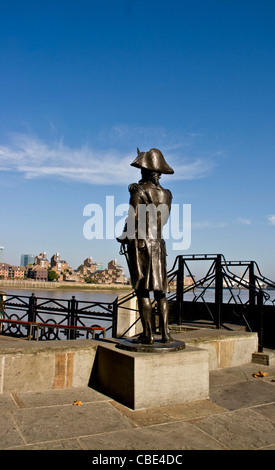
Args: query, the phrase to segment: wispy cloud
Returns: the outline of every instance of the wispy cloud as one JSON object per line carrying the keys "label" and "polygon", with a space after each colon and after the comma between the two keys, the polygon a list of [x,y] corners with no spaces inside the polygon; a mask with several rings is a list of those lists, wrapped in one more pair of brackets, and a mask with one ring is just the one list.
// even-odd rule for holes
{"label": "wispy cloud", "polygon": [[[130,153],[126,151],[111,150],[105,151],[95,149],[87,145],[76,148],[65,145],[62,139],[52,142],[44,142],[36,136],[25,134],[14,134],[10,143],[5,145],[0,145],[0,171],[11,171],[21,173],[26,179],[43,178],[56,178],[100,185],[114,184],[119,185],[129,184],[136,175],[135,170],[129,165],[135,157],[135,151]],[[175,150],[168,152],[164,155],[175,171],[174,180],[187,180],[205,177],[213,169],[213,162],[207,158],[183,159]],[[115,132],[123,132],[120,128]]]}
{"label": "wispy cloud", "polygon": [[227,227],[230,224],[226,222],[215,222],[207,220],[204,221],[202,221],[192,222],[192,229],[211,229],[215,228],[215,229]]}
{"label": "wispy cloud", "polygon": [[268,218],[269,224],[275,226],[275,215],[272,215],[268,216]]}
{"label": "wispy cloud", "polygon": [[239,217],[238,216],[237,222],[243,225],[251,225],[251,220],[247,218]]}

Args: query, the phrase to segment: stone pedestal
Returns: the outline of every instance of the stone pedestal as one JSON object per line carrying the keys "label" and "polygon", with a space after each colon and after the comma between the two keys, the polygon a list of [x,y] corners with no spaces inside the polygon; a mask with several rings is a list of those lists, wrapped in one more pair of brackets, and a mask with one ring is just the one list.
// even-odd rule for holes
{"label": "stone pedestal", "polygon": [[205,399],[209,397],[209,370],[208,351],[192,347],[187,347],[173,351],[156,353],[148,352],[134,352],[118,348],[116,344],[107,342],[98,346],[94,370],[92,377],[92,385],[102,392],[130,408],[135,409],[149,408]]}
{"label": "stone pedestal", "polygon": [[143,330],[138,309],[137,301],[137,297],[130,298],[129,300],[125,300],[121,303],[122,299],[124,299],[126,295],[119,295],[118,298],[117,326],[117,337],[124,336],[129,337],[133,337],[143,332]]}

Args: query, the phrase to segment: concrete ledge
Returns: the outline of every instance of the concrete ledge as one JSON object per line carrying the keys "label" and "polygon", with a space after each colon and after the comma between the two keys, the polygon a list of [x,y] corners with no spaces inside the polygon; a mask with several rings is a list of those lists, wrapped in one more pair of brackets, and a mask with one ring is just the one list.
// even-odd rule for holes
{"label": "concrete ledge", "polygon": [[[89,383],[93,369],[98,346],[110,344],[116,340],[81,340],[47,341],[39,342],[13,338],[0,335],[0,394],[7,392],[45,391],[55,389],[63,389],[75,387],[86,387]],[[258,355],[257,350],[258,337],[256,333],[219,331],[207,329],[173,334],[174,338],[185,342],[187,348],[188,346],[206,350],[210,370],[215,370],[220,368],[236,366],[252,362],[252,354]],[[266,356],[259,358],[266,361]]]}
{"label": "concrete ledge", "polygon": [[210,329],[206,329],[204,330],[195,330],[187,332],[176,333],[172,333],[174,338],[184,341],[186,345],[202,348],[207,350],[209,355],[209,369],[212,370],[237,366],[248,363],[252,361],[252,354],[257,352],[258,348],[258,333],[237,331],[229,331]]}
{"label": "concrete ledge", "polygon": [[198,348],[188,347],[183,350],[157,354],[144,352],[140,353],[118,349],[115,344],[99,345],[91,385],[99,391],[132,409],[141,409],[175,404],[205,399],[209,398],[209,368],[207,351]]}
{"label": "concrete ledge", "polygon": [[88,385],[95,357],[98,342],[94,340],[60,341],[55,341],[31,342],[23,340],[15,341],[0,341],[0,393],[13,392],[40,391],[55,389],[62,389],[74,387],[82,387]]}

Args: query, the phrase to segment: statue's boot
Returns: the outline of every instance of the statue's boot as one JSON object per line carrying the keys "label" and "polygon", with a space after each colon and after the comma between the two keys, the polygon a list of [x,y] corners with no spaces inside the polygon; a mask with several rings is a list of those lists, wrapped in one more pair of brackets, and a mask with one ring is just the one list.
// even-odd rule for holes
{"label": "statue's boot", "polygon": [[142,344],[147,344],[151,345],[154,344],[154,337],[152,336],[147,336],[142,333],[132,342]]}
{"label": "statue's boot", "polygon": [[165,343],[170,343],[174,341],[171,335],[170,334],[168,326],[168,321],[169,307],[168,302],[165,296],[164,296],[158,300],[158,307],[162,337],[162,342]]}
{"label": "statue's boot", "polygon": [[139,297],[138,299],[139,311],[142,324],[143,328],[143,333],[138,337],[137,342],[144,344],[154,344],[154,338],[152,330],[152,305],[149,297]]}

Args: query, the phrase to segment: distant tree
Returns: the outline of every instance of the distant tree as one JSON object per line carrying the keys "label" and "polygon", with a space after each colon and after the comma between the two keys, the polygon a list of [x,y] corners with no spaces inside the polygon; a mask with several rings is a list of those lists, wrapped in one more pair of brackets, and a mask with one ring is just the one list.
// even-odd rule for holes
{"label": "distant tree", "polygon": [[51,282],[56,280],[57,278],[58,280],[58,273],[57,275],[56,271],[52,270],[49,270],[48,273],[48,281],[50,281]]}
{"label": "distant tree", "polygon": [[86,283],[98,284],[96,283],[98,283],[96,279],[89,277],[85,277],[84,279]]}

